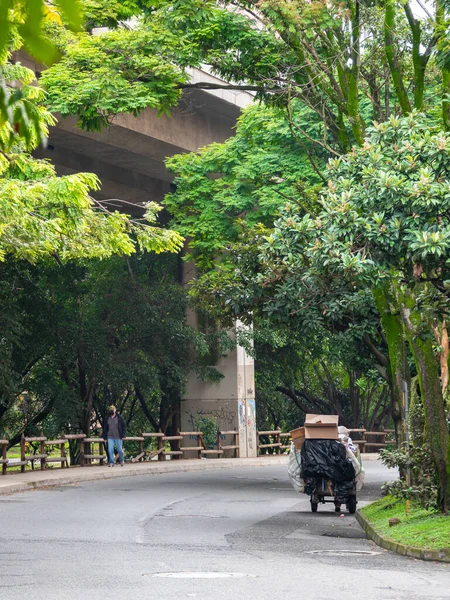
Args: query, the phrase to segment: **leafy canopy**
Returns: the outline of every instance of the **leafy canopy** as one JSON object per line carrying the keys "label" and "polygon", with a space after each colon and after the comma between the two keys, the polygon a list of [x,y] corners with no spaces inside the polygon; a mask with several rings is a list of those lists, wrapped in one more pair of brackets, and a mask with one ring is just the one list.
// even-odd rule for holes
{"label": "leafy canopy", "polygon": [[[279,108],[256,103],[245,110],[238,121],[235,135],[223,144],[213,144],[195,153],[179,155],[167,159],[166,164],[175,174],[176,191],[166,196],[165,205],[173,216],[173,226],[184,236],[189,236],[190,256],[202,270],[211,268],[221,257],[225,261],[229,255],[229,245],[238,241],[240,236],[261,225],[267,228],[272,226],[280,208],[287,199],[294,197],[307,185],[314,186],[320,182],[320,177],[310,163],[307,151],[320,166],[324,164],[323,154],[310,143],[299,145],[290,125],[286,112]],[[297,104],[295,120],[312,131],[321,127],[314,119],[314,114]]]}
{"label": "leafy canopy", "polygon": [[321,224],[307,217],[299,221],[294,216],[283,224],[287,231],[309,231],[318,237],[318,242],[311,250],[333,268],[368,277],[374,282],[394,269],[408,279],[428,277],[445,281],[449,278],[450,224],[450,135],[441,130],[432,128],[424,115],[413,114],[403,119],[392,118],[387,122],[375,125],[369,129],[366,142],[362,147],[338,159],[330,159],[328,171],[330,180],[322,201],[323,210],[319,217]]}
{"label": "leafy canopy", "polygon": [[95,428],[99,415],[104,415],[109,404],[126,405],[126,414],[134,416],[131,427],[135,432],[139,426],[154,429],[143,416],[135,389],[144,398],[151,417],[164,428],[184,387],[188,372],[199,366],[198,356],[207,351],[205,337],[186,323],[186,299],[184,290],[177,282],[177,257],[167,254],[158,256],[143,252],[129,258],[113,257],[108,260],[73,261],[61,267],[49,259],[34,266],[22,261],[11,261],[0,264],[0,296],[3,308],[0,319],[4,333],[0,350],[2,361],[0,368],[0,430],[14,436],[24,425],[19,396],[23,390],[27,390],[30,418],[40,414],[42,408],[50,406],[51,410],[42,423],[44,430],[56,435],[71,428],[84,430],[85,425]]}
{"label": "leafy canopy", "polygon": [[0,7],[0,58],[4,58],[10,46],[11,38],[18,36],[22,39],[23,44],[28,52],[38,60],[48,64],[52,63],[58,56],[56,48],[44,33],[43,29],[46,21],[64,22],[70,29],[77,31],[81,29],[83,19],[82,14],[82,3],[78,0],[55,0],[51,3],[44,0],[2,0]]}
{"label": "leafy canopy", "polygon": [[107,125],[114,116],[121,113],[136,115],[146,107],[155,108],[161,113],[168,114],[169,108],[176,105],[181,96],[180,86],[187,80],[186,74],[171,61],[173,38],[167,31],[148,31],[141,28],[131,30],[121,29],[95,35],[82,34],[69,40],[63,58],[51,68],[45,71],[40,81],[47,93],[46,102],[50,110],[58,112],[64,117],[73,114],[78,115],[80,127],[90,130],[98,130]]}
{"label": "leafy canopy", "polygon": [[[160,207],[152,202],[147,207],[146,219],[149,224],[141,224],[118,212],[110,213],[102,205],[91,198],[90,191],[98,189],[100,184],[95,174],[81,173],[58,177],[53,166],[47,161],[34,159],[30,153],[48,134],[48,126],[54,123],[54,118],[43,105],[44,95],[41,89],[35,85],[34,73],[23,66],[7,62],[0,66],[0,73],[6,80],[20,84],[18,90],[9,83],[9,109],[12,118],[0,121],[0,260],[4,260],[6,255],[34,262],[47,256],[53,255],[64,261],[76,258],[106,257],[116,254],[129,254],[135,251],[135,247],[156,252],[169,251],[176,252],[181,246],[182,238],[178,233],[152,226]],[[11,124],[20,117],[17,127]]]}

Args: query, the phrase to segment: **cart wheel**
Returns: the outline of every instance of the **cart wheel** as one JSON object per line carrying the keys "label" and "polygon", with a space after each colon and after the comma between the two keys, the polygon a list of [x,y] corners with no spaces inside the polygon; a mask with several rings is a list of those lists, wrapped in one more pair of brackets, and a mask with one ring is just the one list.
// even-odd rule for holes
{"label": "cart wheel", "polygon": [[352,495],[348,497],[347,507],[350,514],[354,514],[356,511],[356,507],[357,503],[356,496]]}
{"label": "cart wheel", "polygon": [[311,511],[313,512],[317,512],[318,508],[318,503],[316,502],[311,501]]}

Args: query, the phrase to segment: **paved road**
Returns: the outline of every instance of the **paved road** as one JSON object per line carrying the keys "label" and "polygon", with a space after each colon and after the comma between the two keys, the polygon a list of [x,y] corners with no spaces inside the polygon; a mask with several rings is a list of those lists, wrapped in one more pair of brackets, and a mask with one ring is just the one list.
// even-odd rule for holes
{"label": "paved road", "polygon": [[[0,599],[6,600],[99,600],[105,598],[131,600],[196,598],[201,600],[239,598],[260,599],[296,597],[306,600],[354,599],[359,600],[421,600],[450,598],[450,570],[448,565],[417,561],[386,552],[365,539],[354,518],[333,513],[333,505],[320,506],[317,515],[310,514],[308,497],[292,492],[284,465],[226,471],[202,472],[123,478],[0,497]],[[360,497],[360,505],[378,495],[381,481],[394,476],[377,463],[366,463],[368,484]]]}

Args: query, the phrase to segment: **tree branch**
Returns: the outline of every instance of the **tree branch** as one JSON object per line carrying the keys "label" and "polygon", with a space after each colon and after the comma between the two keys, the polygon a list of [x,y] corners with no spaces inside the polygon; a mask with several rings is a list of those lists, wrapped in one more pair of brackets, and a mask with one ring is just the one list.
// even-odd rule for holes
{"label": "tree branch", "polygon": [[283,88],[278,87],[268,88],[264,86],[250,85],[233,84],[223,83],[218,84],[210,82],[198,82],[194,83],[179,84],[177,87],[181,89],[194,89],[217,90],[227,90],[248,91],[252,91],[266,93],[272,91],[284,91]]}
{"label": "tree branch", "polygon": [[135,392],[144,413],[156,432],[158,432],[160,428],[157,422],[151,413],[146,402],[143,394],[139,387],[135,384]]}
{"label": "tree branch", "polygon": [[56,396],[53,396],[49,401],[47,405],[36,415],[15,435],[9,440],[8,448],[11,448],[19,443],[21,439],[22,434],[31,426],[36,425],[45,419],[50,413],[56,400]]}
{"label": "tree branch", "polygon": [[369,350],[375,357],[380,364],[385,367],[389,367],[389,359],[380,351],[378,349],[373,343],[366,332],[363,336],[362,340],[365,345]]}
{"label": "tree branch", "polygon": [[307,414],[309,409],[299,401],[299,399],[297,395],[294,391],[287,387],[283,386],[277,386],[275,390],[280,392],[292,400],[293,400],[297,407],[301,410],[306,414],[306,412]]}

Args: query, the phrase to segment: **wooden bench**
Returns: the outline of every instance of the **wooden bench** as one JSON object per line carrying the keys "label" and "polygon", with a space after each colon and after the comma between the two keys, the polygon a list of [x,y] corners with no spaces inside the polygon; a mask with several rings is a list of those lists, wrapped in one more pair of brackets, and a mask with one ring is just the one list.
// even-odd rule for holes
{"label": "wooden bench", "polygon": [[[144,438],[144,448],[145,456],[149,455],[151,459],[155,456],[158,456],[158,460],[161,461],[165,460],[164,452],[165,450],[164,433],[160,432],[150,433],[142,433],[142,437]],[[150,451],[145,450],[145,441],[149,439],[151,440],[156,439],[157,443],[157,451]]]}
{"label": "wooden bench", "polygon": [[391,444],[385,443],[367,443],[365,448],[369,448],[380,449],[388,447]]}
{"label": "wooden bench", "polygon": [[352,441],[359,441],[359,438],[358,440],[354,439],[354,435],[352,434],[357,434],[358,436],[358,438],[363,436],[366,431],[366,429],[364,428],[352,428],[348,430],[352,439]]}
{"label": "wooden bench", "polygon": [[63,435],[63,439],[70,442],[71,441],[79,441],[80,451],[79,462],[80,466],[84,466],[84,447],[82,441],[83,440],[87,437],[85,433],[81,433],[77,434],[67,434]]}
{"label": "wooden bench", "polygon": [[282,439],[281,438],[286,438],[288,441],[287,445],[286,443],[285,443],[281,445],[281,450],[289,450],[291,446],[291,442],[288,440],[292,440],[292,437],[290,433],[281,433],[280,435],[280,440],[282,443]]}
{"label": "wooden bench", "polygon": [[353,437],[352,439],[353,445],[358,446],[359,449],[361,453],[364,453],[367,442],[366,440],[353,440]]}
{"label": "wooden bench", "polygon": [[[166,456],[183,457],[183,452],[181,449],[181,442],[184,436],[179,435],[174,435],[168,436],[164,435],[162,439],[164,443],[164,449],[163,453],[164,459]],[[175,446],[175,450],[165,450],[165,442],[177,442],[173,445]]]}
{"label": "wooden bench", "polygon": [[[104,438],[88,438],[86,437],[80,441],[80,445],[83,449],[83,466],[89,465],[93,464],[92,460],[98,460],[100,465],[103,466],[104,462],[107,457],[105,446],[106,442]],[[98,454],[95,454],[95,447],[96,443],[98,446]],[[86,445],[89,445],[88,453],[86,453]],[[93,446],[91,454],[91,445]]]}
{"label": "wooden bench", "polygon": [[141,462],[144,458],[145,454],[144,445],[145,438],[142,436],[137,436],[131,437],[130,436],[123,438],[124,443],[125,442],[139,442],[138,454],[133,459],[132,457],[131,462]]}
{"label": "wooden bench", "polygon": [[203,433],[200,431],[193,431],[189,432],[178,432],[184,442],[184,437],[194,437],[196,440],[196,446],[187,446],[179,447],[185,457],[185,453],[194,452],[197,454],[197,459],[202,459],[202,451],[207,450],[203,438]]}
{"label": "wooden bench", "polygon": [[[365,450],[374,449],[379,449],[387,447],[388,445],[385,440],[386,440],[387,432],[385,431],[366,431],[364,434],[365,446]],[[378,437],[383,441],[377,441],[373,442],[372,439]]]}

